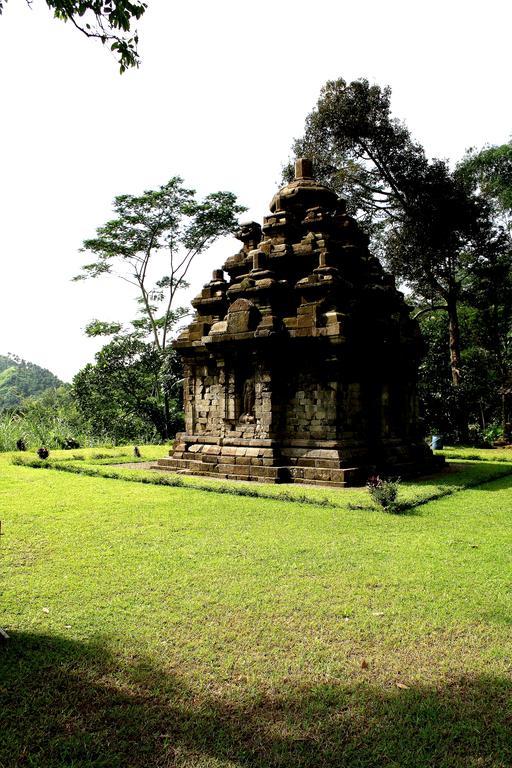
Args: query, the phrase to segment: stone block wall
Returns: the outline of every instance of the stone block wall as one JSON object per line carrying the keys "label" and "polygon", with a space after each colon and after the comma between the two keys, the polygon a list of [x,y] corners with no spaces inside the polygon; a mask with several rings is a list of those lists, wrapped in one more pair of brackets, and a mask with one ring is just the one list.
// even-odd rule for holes
{"label": "stone block wall", "polygon": [[340,383],[336,381],[325,381],[321,380],[311,372],[299,373],[292,385],[284,407],[284,420],[283,431],[285,435],[291,439],[323,439],[332,440],[336,439],[339,420],[338,394]]}

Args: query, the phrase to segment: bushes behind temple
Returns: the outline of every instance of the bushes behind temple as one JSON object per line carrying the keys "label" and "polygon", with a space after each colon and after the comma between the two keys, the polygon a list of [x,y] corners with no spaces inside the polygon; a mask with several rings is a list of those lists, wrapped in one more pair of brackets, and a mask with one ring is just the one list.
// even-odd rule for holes
{"label": "bushes behind temple", "polygon": [[0,411],[0,451],[15,451],[20,440],[28,450],[35,450],[42,445],[52,449],[75,447],[77,442],[81,447],[104,444],[116,444],[133,441],[144,442],[159,442],[160,438],[153,427],[142,420],[130,415],[119,414],[110,430],[107,423],[104,430],[98,430],[84,416],[79,410],[71,385],[64,385],[55,389],[48,390],[37,397],[26,398],[16,409]]}

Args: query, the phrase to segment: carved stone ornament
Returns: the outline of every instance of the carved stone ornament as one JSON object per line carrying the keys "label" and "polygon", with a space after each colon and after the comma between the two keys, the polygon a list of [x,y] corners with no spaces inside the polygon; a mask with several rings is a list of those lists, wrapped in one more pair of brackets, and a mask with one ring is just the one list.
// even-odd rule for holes
{"label": "carved stone ornament", "polygon": [[254,416],[255,400],[255,385],[253,379],[248,379],[244,382],[243,391],[243,410],[242,417],[249,417],[251,420]]}

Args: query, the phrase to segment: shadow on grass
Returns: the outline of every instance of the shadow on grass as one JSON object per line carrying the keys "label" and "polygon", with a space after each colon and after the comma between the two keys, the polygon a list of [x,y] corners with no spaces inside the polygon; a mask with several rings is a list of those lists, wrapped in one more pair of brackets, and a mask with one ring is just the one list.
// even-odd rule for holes
{"label": "shadow on grass", "polygon": [[199,685],[191,688],[174,672],[156,667],[145,657],[123,662],[100,643],[88,645],[43,635],[16,634],[0,649],[0,682],[1,714],[0,765],[4,768],[108,768],[181,766],[186,767],[312,768],[399,766],[403,768],[505,767],[512,763],[509,702],[512,691],[512,681],[494,676],[459,677],[439,686],[415,686],[405,690],[362,683],[350,685],[320,684],[308,688],[286,684],[276,692],[259,691],[241,679],[219,680],[226,690]]}
{"label": "shadow on grass", "polygon": [[512,464],[507,464],[503,462],[494,462],[489,460],[475,461],[452,460],[447,462],[444,468],[435,474],[417,477],[413,482],[421,485],[430,486],[448,486],[456,484],[463,484],[474,479],[476,481],[487,482],[495,478],[506,477],[512,475]]}
{"label": "shadow on grass", "polygon": [[405,481],[403,487],[410,491],[414,491],[416,487],[432,489],[432,494],[428,493],[422,498],[417,500],[420,504],[427,503],[438,496],[449,495],[471,488],[476,488],[484,490],[494,490],[494,483],[500,480],[505,482],[504,488],[512,484],[512,465],[507,465],[485,461],[479,462],[473,461],[471,462],[460,462],[448,464],[441,472],[434,475],[417,478],[413,481]]}
{"label": "shadow on grass", "polygon": [[468,487],[473,490],[484,491],[486,492],[507,489],[512,487],[512,467],[511,471],[504,474],[497,474],[484,479],[477,483],[470,484]]}

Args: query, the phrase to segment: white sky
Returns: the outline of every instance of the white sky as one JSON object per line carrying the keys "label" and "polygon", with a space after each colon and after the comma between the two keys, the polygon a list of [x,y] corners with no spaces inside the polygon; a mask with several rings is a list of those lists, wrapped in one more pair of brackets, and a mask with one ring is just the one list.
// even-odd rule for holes
{"label": "white sky", "polygon": [[[293,137],[301,134],[305,115],[313,108],[324,81],[342,76],[349,80],[364,76],[392,87],[394,114],[405,119],[414,136],[424,144],[429,155],[457,160],[468,146],[505,142],[512,134],[511,63],[512,6],[509,0],[386,0],[317,0],[313,3],[296,0],[245,2],[238,0],[148,0],[149,8],[140,25],[142,68],[121,75],[107,50],[83,37],[72,26],[53,20],[43,0],[34,0],[30,10],[23,0],[9,0],[0,22],[1,121],[0,204],[1,293],[0,310],[0,354],[12,352],[48,368],[66,380],[93,357],[99,341],[86,339],[82,329],[90,318],[127,320],[134,315],[130,287],[111,280],[70,283],[85,257],[77,251],[83,241],[110,217],[113,196],[159,186],[177,173],[203,194],[220,189],[232,190],[250,210],[244,217],[262,221],[288,155]],[[200,258],[191,277],[194,293],[238,246],[236,241],[227,240]]]}

